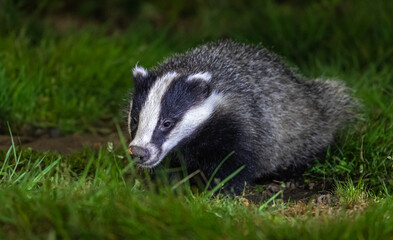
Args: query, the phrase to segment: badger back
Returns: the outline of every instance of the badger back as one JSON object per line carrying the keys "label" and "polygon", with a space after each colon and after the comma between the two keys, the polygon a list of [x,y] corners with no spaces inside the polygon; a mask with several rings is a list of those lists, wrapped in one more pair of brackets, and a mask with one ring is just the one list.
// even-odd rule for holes
{"label": "badger back", "polygon": [[211,78],[211,74],[207,72],[202,72],[189,75],[184,75],[173,71],[158,75],[153,72],[149,72],[145,69],[137,66],[133,69],[134,87],[134,91],[132,99],[130,102],[128,118],[129,132],[132,140],[129,146],[132,156],[136,158],[139,165],[148,168],[152,168],[161,162],[166,155],[170,152],[183,140],[190,137],[194,133],[211,117],[216,109],[223,101],[223,96],[214,89],[210,83]]}

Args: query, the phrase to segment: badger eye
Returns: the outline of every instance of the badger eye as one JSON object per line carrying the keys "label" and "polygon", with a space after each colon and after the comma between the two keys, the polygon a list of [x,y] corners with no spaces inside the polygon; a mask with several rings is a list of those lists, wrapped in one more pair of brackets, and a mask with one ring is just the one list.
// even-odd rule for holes
{"label": "badger eye", "polygon": [[174,125],[174,122],[171,120],[167,119],[163,121],[162,126],[164,129],[168,129]]}

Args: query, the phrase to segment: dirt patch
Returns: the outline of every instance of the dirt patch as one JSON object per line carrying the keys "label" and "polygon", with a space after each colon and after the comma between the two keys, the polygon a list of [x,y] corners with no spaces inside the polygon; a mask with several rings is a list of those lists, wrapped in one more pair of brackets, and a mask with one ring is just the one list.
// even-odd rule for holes
{"label": "dirt patch", "polygon": [[261,185],[257,185],[250,188],[245,194],[245,198],[252,202],[256,203],[263,202],[267,201],[272,198],[278,193],[275,199],[286,202],[302,202],[307,203],[311,201],[327,205],[334,204],[336,201],[335,197],[331,194],[332,186],[326,184],[322,182],[313,182],[307,183],[303,182],[303,179],[299,179],[295,180],[283,181],[270,180],[272,182]]}
{"label": "dirt patch", "polygon": [[[69,154],[83,149],[84,148],[88,147],[96,149],[107,146],[108,142],[112,142],[116,146],[120,146],[120,139],[117,133],[111,133],[106,135],[90,134],[75,134],[64,136],[56,137],[52,137],[48,135],[44,135],[39,137],[21,136],[14,136],[14,141],[15,145],[19,146],[23,149],[31,148],[38,151],[47,151],[58,152],[62,154]],[[8,135],[0,135],[0,151],[8,150],[12,144],[11,137]]]}

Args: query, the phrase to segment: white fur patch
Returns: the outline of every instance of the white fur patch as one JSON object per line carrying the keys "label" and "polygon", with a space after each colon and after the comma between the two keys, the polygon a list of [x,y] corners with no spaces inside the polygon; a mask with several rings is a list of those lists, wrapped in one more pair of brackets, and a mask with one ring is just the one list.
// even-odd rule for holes
{"label": "white fur patch", "polygon": [[199,80],[199,79],[203,81],[208,82],[210,81],[212,76],[211,75],[209,72],[202,72],[198,73],[191,75],[187,78],[187,81],[198,80]]}
{"label": "white fur patch", "polygon": [[136,77],[139,75],[142,75],[143,77],[147,77],[148,73],[148,71],[144,68],[137,65],[133,68],[132,73],[133,71],[133,76]]}
{"label": "white fur patch", "polygon": [[131,126],[130,128],[131,120],[131,113],[133,101],[131,100],[129,107],[128,118],[128,128],[129,136],[131,136]]}
{"label": "white fur patch", "polygon": [[160,157],[159,156],[160,161],[165,157],[167,153],[173,149],[180,141],[186,137],[190,136],[197,128],[199,126],[211,117],[218,105],[225,104],[225,99],[222,94],[217,93],[213,92],[207,99],[200,104],[192,108],[186,112],[181,121],[177,123],[176,127],[171,131],[167,139],[162,146],[162,151]]}
{"label": "white fur patch", "polygon": [[[151,143],[152,136],[158,121],[161,107],[161,102],[164,95],[167,91],[170,85],[178,75],[176,72],[171,72],[164,75],[160,78],[155,81],[149,92],[149,93],[140,113],[139,122],[138,128],[134,139],[130,144],[130,146],[134,145],[148,149],[152,160],[157,161],[158,155],[159,150]],[[150,160],[145,163],[149,164]]]}

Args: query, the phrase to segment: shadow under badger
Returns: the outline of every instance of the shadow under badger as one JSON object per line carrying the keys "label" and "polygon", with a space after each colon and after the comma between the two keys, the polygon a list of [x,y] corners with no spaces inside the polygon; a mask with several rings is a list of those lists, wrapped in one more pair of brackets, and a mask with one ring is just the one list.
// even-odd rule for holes
{"label": "shadow under badger", "polygon": [[128,124],[131,138],[130,151],[140,167],[153,168],[159,164],[166,155],[179,152],[184,159],[188,172],[199,169],[209,178],[215,169],[224,158],[233,151],[233,155],[224,163],[215,176],[222,180],[242,166],[245,167],[223,187],[239,194],[247,183],[251,183],[258,178],[269,175],[278,169],[292,166],[303,166],[313,160],[333,142],[335,133],[347,122],[353,119],[356,102],[349,94],[350,90],[340,82],[321,79],[307,81],[284,65],[278,56],[263,48],[227,41],[203,45],[182,54],[176,54],[150,70],[137,66],[133,69],[134,91],[129,107]]}

